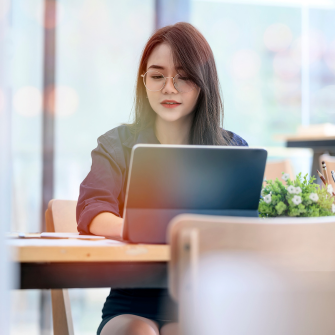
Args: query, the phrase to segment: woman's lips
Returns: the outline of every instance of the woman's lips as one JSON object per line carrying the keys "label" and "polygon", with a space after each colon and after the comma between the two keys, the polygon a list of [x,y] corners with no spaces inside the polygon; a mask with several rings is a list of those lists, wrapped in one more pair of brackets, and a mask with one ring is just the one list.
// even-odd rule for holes
{"label": "woman's lips", "polygon": [[161,103],[162,106],[166,108],[175,108],[179,106],[180,105],[182,105],[180,103],[176,104],[171,104]]}

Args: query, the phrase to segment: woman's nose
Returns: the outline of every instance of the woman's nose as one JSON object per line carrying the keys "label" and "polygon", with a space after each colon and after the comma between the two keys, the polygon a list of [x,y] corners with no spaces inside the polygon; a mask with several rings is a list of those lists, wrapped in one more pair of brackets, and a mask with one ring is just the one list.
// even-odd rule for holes
{"label": "woman's nose", "polygon": [[163,87],[162,92],[163,93],[168,93],[166,94],[173,93],[178,93],[178,92],[174,86],[173,82],[173,78],[169,77],[167,78],[166,79],[165,86]]}

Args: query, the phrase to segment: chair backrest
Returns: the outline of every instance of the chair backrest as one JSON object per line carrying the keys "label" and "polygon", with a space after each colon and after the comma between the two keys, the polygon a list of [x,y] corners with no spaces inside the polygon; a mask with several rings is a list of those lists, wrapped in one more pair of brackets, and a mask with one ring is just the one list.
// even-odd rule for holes
{"label": "chair backrest", "polygon": [[200,256],[209,253],[221,251],[243,251],[260,256],[269,257],[279,265],[295,271],[324,271],[328,272],[335,271],[335,217],[307,218],[285,218],[267,219],[236,217],[221,217],[183,214],[174,218],[169,225],[169,239],[171,246],[171,259],[169,265],[169,289],[173,299],[178,300],[180,279],[187,268],[195,273]]}
{"label": "chair backrest", "polygon": [[[319,163],[320,169],[318,170],[322,173],[323,173],[322,166],[322,161],[325,161],[327,167],[328,177],[333,188],[335,189],[335,184],[332,178],[331,171],[332,170],[334,170],[335,172],[335,157],[328,154],[324,154],[319,157]],[[316,172],[315,170],[315,172],[313,171],[315,174]]]}
{"label": "chair backrest", "polygon": [[271,161],[267,162],[265,170],[264,177],[268,180],[275,180],[277,177],[280,181],[281,180],[282,174],[283,172],[289,174],[291,179],[294,179],[294,174],[292,166],[289,159],[285,160]]}
{"label": "chair backrest", "polygon": [[46,222],[46,228],[47,232],[69,232],[77,233],[76,210],[77,201],[69,200],[62,200],[54,199],[49,202],[47,210],[45,214]]}

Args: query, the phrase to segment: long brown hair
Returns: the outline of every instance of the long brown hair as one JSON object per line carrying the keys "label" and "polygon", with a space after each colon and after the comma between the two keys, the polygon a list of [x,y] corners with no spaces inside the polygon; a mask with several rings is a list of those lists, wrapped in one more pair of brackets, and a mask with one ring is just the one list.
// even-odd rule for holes
{"label": "long brown hair", "polygon": [[230,141],[230,137],[228,133],[220,128],[220,121],[223,122],[224,111],[220,94],[221,92],[214,57],[211,49],[208,43],[204,37],[195,27],[188,23],[180,22],[173,25],[164,27],[156,31],[148,41],[143,51],[138,72],[136,89],[134,122],[128,125],[133,132],[137,133],[146,128],[153,125],[156,114],[151,107],[147,98],[146,91],[141,75],[146,72],[148,59],[151,53],[156,46],[162,43],[167,43],[172,48],[173,60],[176,67],[180,66],[186,74],[201,90],[194,111],[194,115],[190,133],[190,143],[201,145],[228,145]]}

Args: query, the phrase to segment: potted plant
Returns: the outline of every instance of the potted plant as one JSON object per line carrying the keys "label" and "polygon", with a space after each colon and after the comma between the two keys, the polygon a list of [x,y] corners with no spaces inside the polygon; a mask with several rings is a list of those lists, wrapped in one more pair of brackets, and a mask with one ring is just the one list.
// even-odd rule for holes
{"label": "potted plant", "polygon": [[330,216],[335,215],[335,206],[332,186],[330,184],[325,187],[321,187],[313,182],[317,179],[313,176],[308,180],[308,174],[302,177],[300,172],[297,176],[296,179],[292,181],[287,174],[283,173],[282,178],[286,183],[285,186],[277,177],[275,181],[270,180],[266,180],[265,185],[262,190],[261,197],[258,208],[260,217],[283,217],[287,216],[294,217],[309,217]]}

